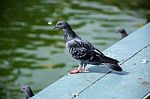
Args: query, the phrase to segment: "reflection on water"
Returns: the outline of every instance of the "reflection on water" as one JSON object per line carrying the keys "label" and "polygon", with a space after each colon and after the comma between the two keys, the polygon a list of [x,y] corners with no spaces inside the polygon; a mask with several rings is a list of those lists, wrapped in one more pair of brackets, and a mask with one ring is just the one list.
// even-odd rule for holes
{"label": "reflection on water", "polygon": [[[62,31],[55,31],[51,29],[56,23],[57,21],[62,19],[68,21],[72,26],[77,33],[88,40],[98,48],[102,50],[115,43],[121,39],[121,35],[113,33],[118,27],[122,27],[126,28],[129,33],[144,25],[150,18],[148,14],[149,11],[148,6],[143,6],[144,4],[148,5],[150,3],[141,2],[138,0],[131,2],[127,0],[122,3],[122,1],[114,0],[97,0],[93,1],[87,0],[78,1],[74,0],[70,1],[66,0],[42,0],[37,2],[36,0],[27,0],[23,1],[17,0],[9,1],[11,0],[6,0],[0,3],[0,9],[1,13],[0,20],[0,59],[0,90],[0,99],[20,99],[20,97],[23,97],[23,94],[19,92],[20,87],[25,84],[29,84],[33,89],[35,93],[39,91],[55,81],[67,73],[67,71],[74,67],[77,63],[66,53],[65,48],[65,44],[63,40],[63,35]],[[47,24],[48,21],[51,21],[50,25]]]}

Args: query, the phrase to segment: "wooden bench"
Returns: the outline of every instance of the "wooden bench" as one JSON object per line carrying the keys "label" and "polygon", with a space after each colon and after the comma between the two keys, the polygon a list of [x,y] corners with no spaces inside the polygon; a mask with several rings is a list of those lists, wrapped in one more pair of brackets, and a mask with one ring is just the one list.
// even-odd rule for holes
{"label": "wooden bench", "polygon": [[[113,58],[118,59],[123,70],[122,72],[117,72],[110,69],[103,65],[97,66],[93,66],[89,65],[87,66],[89,71],[89,72],[82,73],[76,74],[68,74],[61,78],[57,81],[41,91],[31,98],[29,99],[140,99],[147,95],[150,91],[150,23],[149,23],[142,27],[131,34],[127,37],[121,40],[104,51],[104,54]],[[51,78],[46,78],[49,79]]]}

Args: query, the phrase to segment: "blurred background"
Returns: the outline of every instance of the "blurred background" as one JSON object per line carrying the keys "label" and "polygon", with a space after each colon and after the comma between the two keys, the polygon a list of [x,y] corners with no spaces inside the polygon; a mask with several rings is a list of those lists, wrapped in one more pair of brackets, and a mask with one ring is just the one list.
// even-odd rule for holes
{"label": "blurred background", "polygon": [[[149,0],[86,0],[1,0],[0,3],[0,99],[24,99],[24,94],[20,92],[20,87],[28,83],[36,94],[38,92],[54,82],[64,75],[71,69],[78,65],[68,54],[65,49],[65,44],[63,38],[63,32],[58,30],[53,30],[52,27],[60,20],[65,20],[70,23],[75,32],[82,37],[87,39],[89,41],[95,46],[102,51],[120,40],[122,35],[115,33],[116,29],[122,27],[126,29],[129,34],[131,33],[145,24],[150,21],[150,5]],[[48,21],[52,21],[52,25],[48,25]]]}

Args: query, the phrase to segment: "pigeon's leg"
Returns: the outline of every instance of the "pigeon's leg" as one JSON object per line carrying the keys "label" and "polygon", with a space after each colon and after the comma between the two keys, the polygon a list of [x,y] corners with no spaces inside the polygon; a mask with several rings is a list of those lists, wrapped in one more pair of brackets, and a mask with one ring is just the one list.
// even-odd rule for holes
{"label": "pigeon's leg", "polygon": [[80,70],[82,65],[80,64],[82,63],[78,62],[79,66],[79,67],[74,69],[74,70],[69,71],[70,74],[74,74],[79,73]]}
{"label": "pigeon's leg", "polygon": [[85,68],[87,64],[82,62],[78,62],[79,66],[79,67],[75,69],[70,71],[70,74],[74,74],[79,73],[85,71]]}
{"label": "pigeon's leg", "polygon": [[81,72],[83,72],[87,70],[86,67],[87,64],[85,63],[83,63],[81,68],[80,71]]}

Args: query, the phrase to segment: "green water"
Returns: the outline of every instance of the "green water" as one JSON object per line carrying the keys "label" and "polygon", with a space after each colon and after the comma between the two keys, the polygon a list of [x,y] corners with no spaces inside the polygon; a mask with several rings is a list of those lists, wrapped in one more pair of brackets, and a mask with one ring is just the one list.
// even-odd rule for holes
{"label": "green water", "polygon": [[[121,39],[121,35],[114,33],[117,28],[123,27],[130,33],[144,25],[144,24],[150,20],[150,11],[149,7],[150,7],[148,0],[143,1],[139,0],[133,0],[132,2],[129,0],[81,0],[83,1],[75,0],[4,0],[0,2],[0,99],[24,99],[24,94],[20,92],[20,87],[25,84],[29,84],[32,88],[35,94],[41,90],[57,80],[64,75],[71,69],[78,65],[70,56],[65,49],[65,44],[63,38],[63,31],[53,30],[52,28],[58,20],[64,20],[68,21],[76,32],[81,36],[89,41],[95,46],[102,51],[113,44],[117,42]],[[52,21],[52,25],[48,25],[48,21]]]}

